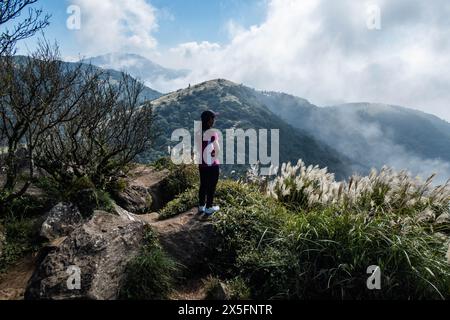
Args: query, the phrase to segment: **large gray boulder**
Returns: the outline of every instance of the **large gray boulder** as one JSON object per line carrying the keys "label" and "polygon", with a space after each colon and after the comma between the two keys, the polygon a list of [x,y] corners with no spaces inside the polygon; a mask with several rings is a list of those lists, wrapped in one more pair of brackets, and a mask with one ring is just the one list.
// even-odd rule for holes
{"label": "large gray boulder", "polygon": [[125,189],[114,194],[114,198],[118,205],[130,212],[136,214],[142,214],[159,210],[164,206],[167,195],[164,194],[164,188],[167,179],[170,173],[169,170],[157,171],[153,168],[147,166],[139,165],[129,173],[125,181],[127,185]]}
{"label": "large gray boulder", "polygon": [[112,300],[117,299],[127,263],[139,254],[144,241],[143,240],[147,227],[141,220],[132,221],[123,217],[104,212],[96,211],[90,220],[75,230],[46,256],[35,271],[28,285],[25,295],[25,299],[45,299],[49,300],[74,299]]}
{"label": "large gray boulder", "polygon": [[53,207],[50,211],[46,216],[41,228],[40,235],[50,241],[66,236],[70,235],[73,231],[83,223],[83,218],[80,212],[76,206],[70,203],[60,203]]}

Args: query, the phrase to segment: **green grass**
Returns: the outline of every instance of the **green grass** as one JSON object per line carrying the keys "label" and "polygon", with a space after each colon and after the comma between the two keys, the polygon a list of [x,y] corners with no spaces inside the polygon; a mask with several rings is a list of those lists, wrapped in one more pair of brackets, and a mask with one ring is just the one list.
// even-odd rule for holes
{"label": "green grass", "polygon": [[37,218],[15,217],[9,217],[0,222],[0,224],[4,225],[5,237],[6,237],[2,254],[0,257],[0,273],[6,272],[7,268],[13,265],[28,254],[35,252],[41,248],[42,242],[39,236],[40,226],[38,223],[39,219]]}
{"label": "green grass", "polygon": [[230,294],[230,299],[233,300],[250,300],[251,296],[251,291],[246,282],[242,278],[238,277],[228,280],[226,284]]}
{"label": "green grass", "polygon": [[12,219],[12,217],[35,217],[50,209],[53,203],[48,197],[43,197],[38,199],[37,197],[24,195],[23,197],[15,199],[5,207],[3,209],[0,213],[0,219]]}
{"label": "green grass", "polygon": [[163,158],[151,165],[157,170],[169,170],[169,176],[165,179],[164,184],[162,187],[162,193],[166,196],[161,200],[164,202],[168,202],[172,200],[179,195],[192,188],[198,185],[199,179],[199,173],[197,165],[174,165],[170,158]]}
{"label": "green grass", "polygon": [[[41,177],[35,181],[36,186],[42,189],[55,204],[59,202],[65,202],[69,201],[78,206],[79,209],[83,216],[87,218],[91,216],[94,210],[102,210],[108,212],[113,212],[113,201],[109,192],[100,188],[97,188],[94,184],[88,177],[84,176],[64,185],[61,185],[50,177]],[[123,186],[123,182],[119,180],[119,187]]]}
{"label": "green grass", "polygon": [[153,232],[149,230],[145,240],[145,244],[141,252],[138,256],[128,263],[125,272],[125,279],[123,285],[121,286],[120,299],[127,300],[167,300],[173,289],[178,271],[178,265],[172,260],[167,255],[161,248]]}
{"label": "green grass", "polygon": [[168,219],[175,216],[185,212],[189,210],[198,205],[197,202],[198,192],[198,188],[192,188],[187,191],[183,193],[178,196],[172,201],[167,204],[164,208],[159,211],[159,219],[162,220]]}
{"label": "green grass", "polygon": [[[450,298],[450,266],[445,260],[446,249],[440,239],[428,233],[419,225],[411,225],[405,228],[400,224],[393,224],[389,217],[379,217],[369,220],[365,216],[348,213],[337,216],[332,209],[293,216],[289,221],[284,240],[293,244],[291,249],[296,258],[296,281],[289,295],[300,298],[364,299],[439,299]],[[371,291],[366,288],[367,268],[372,265],[378,265],[382,272],[382,289],[378,291]]]}
{"label": "green grass", "polygon": [[47,198],[43,199],[39,199],[29,196],[24,197],[13,200],[0,215],[0,229],[3,225],[3,231],[5,236],[3,249],[0,258],[0,273],[5,272],[7,268],[13,265],[28,254],[35,252],[41,248],[43,239],[39,236],[42,219],[41,218],[42,213],[50,209],[51,205]]}
{"label": "green grass", "polygon": [[[390,214],[370,216],[368,212],[348,210],[343,211],[341,207],[332,205],[308,209],[296,209],[261,193],[256,186],[230,181],[221,181],[218,187],[217,201],[222,211],[212,218],[216,229],[222,239],[217,248],[217,255],[210,258],[210,267],[215,277],[224,280],[226,284],[236,278],[243,292],[248,288],[248,294],[237,295],[256,299],[450,299],[450,267],[445,258],[447,249],[442,240],[433,234],[429,228],[411,221],[407,222],[398,208]],[[195,205],[196,193],[193,188],[170,203],[162,212],[166,217],[183,212]],[[366,284],[368,279],[367,268],[372,265],[380,266],[382,273],[382,289],[378,291],[369,291]]]}

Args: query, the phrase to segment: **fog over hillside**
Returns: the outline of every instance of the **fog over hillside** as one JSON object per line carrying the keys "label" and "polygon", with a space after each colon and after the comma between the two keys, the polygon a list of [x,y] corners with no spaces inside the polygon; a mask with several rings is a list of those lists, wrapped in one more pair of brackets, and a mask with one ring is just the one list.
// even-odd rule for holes
{"label": "fog over hillside", "polygon": [[405,169],[424,178],[434,174],[438,175],[437,181],[444,182],[450,178],[450,124],[434,116],[406,108],[388,105],[367,103],[351,104],[320,108],[303,99],[281,93],[264,93],[259,96],[272,111],[280,116],[290,124],[298,128],[302,128],[320,140],[325,141],[346,156],[366,165],[367,169],[364,173],[371,167],[380,168],[385,165],[391,166],[399,170]]}
{"label": "fog over hillside", "polygon": [[186,77],[190,71],[186,70],[177,70],[166,68],[140,55],[128,53],[110,53],[81,60],[82,63],[90,63],[104,69],[112,69],[120,71],[124,71],[136,78],[142,81],[147,85],[156,90],[164,92],[166,88],[162,83],[172,82],[177,79]]}

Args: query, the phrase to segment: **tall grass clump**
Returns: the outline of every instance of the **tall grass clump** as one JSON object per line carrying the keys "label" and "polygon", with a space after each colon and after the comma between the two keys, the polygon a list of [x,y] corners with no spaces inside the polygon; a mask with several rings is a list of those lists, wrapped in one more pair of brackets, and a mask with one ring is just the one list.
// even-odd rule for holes
{"label": "tall grass clump", "polygon": [[[354,177],[348,182],[336,182],[333,175],[317,167],[307,167],[300,161],[298,166],[284,165],[280,175],[268,183],[267,194],[259,192],[260,186],[250,183],[223,182],[224,192],[218,192],[218,198],[222,205],[222,212],[214,218],[215,227],[223,240],[218,249],[220,253],[219,258],[214,261],[214,266],[221,277],[239,277],[250,290],[252,298],[261,299],[450,299],[450,265],[447,261],[448,242],[414,218],[425,210],[431,210],[437,214],[448,212],[448,185],[433,187],[429,178],[425,183],[385,167],[379,174],[374,171],[367,177]],[[368,268],[374,265],[380,267],[382,290],[369,290],[367,286]]]}
{"label": "tall grass clump", "polygon": [[198,192],[198,188],[194,187],[186,191],[179,195],[173,200],[168,203],[164,208],[159,211],[159,220],[165,220],[180,214],[186,212],[196,206],[198,201],[197,198]]}
{"label": "tall grass clump", "polygon": [[[384,167],[380,172],[372,171],[368,177],[353,176],[348,182],[337,182],[327,170],[312,166],[306,167],[300,160],[296,167],[285,163],[279,175],[272,179],[251,178],[240,182],[224,180],[218,184],[216,203],[221,206],[221,211],[211,218],[220,240],[215,255],[208,258],[213,277],[229,283],[238,278],[238,286],[246,298],[263,299],[450,299],[450,264],[448,260],[450,236],[436,226],[434,222],[424,223],[420,217],[429,211],[436,217],[449,213],[449,184],[434,187],[431,178],[425,181],[412,178],[404,172],[399,173]],[[184,212],[196,206],[196,189],[191,189],[169,204],[162,212],[166,217]],[[372,266],[378,266],[381,271],[381,290],[369,290],[367,286],[368,270]]]}
{"label": "tall grass clump", "polygon": [[167,300],[173,289],[175,282],[175,277],[178,271],[178,265],[163,251],[158,242],[157,237],[150,228],[145,238],[145,243],[140,254],[126,265],[124,280],[119,295],[122,300]]}
{"label": "tall grass clump", "polygon": [[[325,210],[292,217],[289,221],[287,237],[294,245],[292,249],[297,257],[297,281],[294,295],[301,298],[364,299],[450,299],[450,266],[445,259],[446,247],[440,238],[428,232],[419,225],[405,227],[400,224],[395,224],[387,217],[381,216],[368,219],[360,215],[355,215],[350,212],[338,215],[332,210]],[[369,291],[366,284],[368,278],[367,269],[374,264],[381,269],[381,290]]]}
{"label": "tall grass clump", "polygon": [[334,207],[359,213],[406,215],[414,215],[428,209],[439,215],[449,211],[450,197],[450,179],[445,185],[433,186],[434,175],[424,181],[419,178],[411,178],[406,171],[397,172],[390,168],[384,166],[379,173],[374,169],[367,178],[355,175],[350,178],[348,182],[337,182],[332,174],[318,167],[307,166],[300,160],[297,165],[283,164],[280,174],[270,182],[267,190],[269,195],[277,199],[281,202],[296,210],[308,210],[320,208]]}

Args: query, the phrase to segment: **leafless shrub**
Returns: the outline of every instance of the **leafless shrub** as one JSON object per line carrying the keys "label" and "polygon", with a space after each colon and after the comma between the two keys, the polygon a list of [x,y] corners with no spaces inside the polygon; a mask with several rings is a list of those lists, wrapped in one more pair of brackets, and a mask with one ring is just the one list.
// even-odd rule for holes
{"label": "leafless shrub", "polygon": [[[41,9],[30,8],[39,0],[2,0],[0,3],[0,26],[4,31],[0,35],[0,57],[14,52],[14,48],[18,41],[31,37],[39,31],[46,27],[49,23],[50,15],[44,15]],[[12,29],[8,29],[6,26],[7,23],[11,24],[15,20],[19,19],[27,7],[28,9],[27,16],[23,19],[14,25],[12,25]]]}
{"label": "leafless shrub", "polygon": [[36,151],[36,163],[62,185],[71,183],[75,179],[85,177],[89,178],[97,187],[104,187],[105,183],[120,171],[138,155],[147,149],[153,137],[153,118],[151,104],[141,104],[141,94],[144,88],[143,84],[125,74],[117,83],[110,81],[108,74],[104,72],[99,80],[85,88],[86,91],[76,105],[74,116],[68,121],[61,121],[40,137]]}
{"label": "leafless shrub", "polygon": [[[58,48],[42,41],[35,53],[28,57],[19,57],[7,56],[0,58],[0,82],[4,86],[0,98],[0,140],[2,148],[1,165],[6,174],[0,190],[0,205],[4,205],[10,201],[23,195],[27,190],[33,179],[35,171],[34,159],[36,147],[43,137],[60,124],[70,121],[78,114],[77,107],[91,87],[98,81],[99,75],[87,71],[80,65],[67,65],[60,61]],[[24,183],[20,186],[17,185],[20,179]]]}

